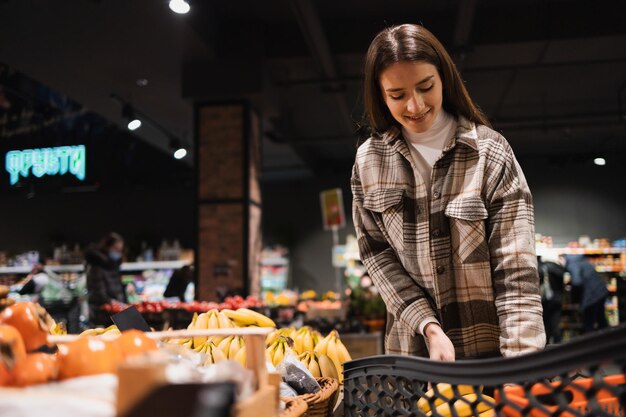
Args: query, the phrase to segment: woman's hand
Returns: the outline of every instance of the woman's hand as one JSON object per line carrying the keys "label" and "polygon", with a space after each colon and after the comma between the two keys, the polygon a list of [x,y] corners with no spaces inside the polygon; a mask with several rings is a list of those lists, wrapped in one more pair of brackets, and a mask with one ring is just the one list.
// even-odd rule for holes
{"label": "woman's hand", "polygon": [[424,329],[424,334],[428,341],[429,349],[430,359],[434,360],[453,361],[455,360],[455,352],[453,344],[448,337],[437,323],[428,323]]}

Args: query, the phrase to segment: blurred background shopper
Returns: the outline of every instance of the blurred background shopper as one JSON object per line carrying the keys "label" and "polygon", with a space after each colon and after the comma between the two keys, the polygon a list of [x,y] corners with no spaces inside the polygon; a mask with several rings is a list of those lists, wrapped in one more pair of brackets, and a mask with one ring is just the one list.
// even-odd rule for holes
{"label": "blurred background shopper", "polygon": [[95,324],[106,324],[110,321],[107,317],[103,317],[101,308],[104,304],[117,303],[126,303],[126,297],[120,274],[120,268],[122,261],[124,246],[124,239],[118,234],[112,232],[103,237],[98,246],[88,249],[85,253],[85,258],[87,265],[86,271],[90,320]]}

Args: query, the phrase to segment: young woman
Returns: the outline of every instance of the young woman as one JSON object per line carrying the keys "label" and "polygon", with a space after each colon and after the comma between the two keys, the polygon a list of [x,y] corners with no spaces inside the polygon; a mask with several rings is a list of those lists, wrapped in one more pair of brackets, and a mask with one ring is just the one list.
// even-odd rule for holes
{"label": "young woman", "polygon": [[358,150],[351,180],[353,195],[353,215],[362,260],[385,301],[389,313],[385,344],[386,353],[424,356],[439,360],[518,355],[542,349],[545,341],[534,241],[534,223],[532,198],[522,171],[505,139],[491,128],[485,116],[471,99],[451,58],[439,41],[426,28],[407,24],[386,29],[376,36],[369,48],[365,64],[364,105],[372,135]]}

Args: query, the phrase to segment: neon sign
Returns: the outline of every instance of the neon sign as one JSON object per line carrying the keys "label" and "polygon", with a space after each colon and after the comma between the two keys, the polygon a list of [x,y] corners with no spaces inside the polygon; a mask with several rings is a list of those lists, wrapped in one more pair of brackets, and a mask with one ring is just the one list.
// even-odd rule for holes
{"label": "neon sign", "polygon": [[40,178],[46,175],[63,175],[68,172],[74,175],[81,181],[85,179],[86,165],[86,149],[84,145],[79,145],[75,146],[66,146],[50,148],[17,150],[7,152],[5,160],[5,166],[6,170],[10,175],[10,184],[13,185],[18,182],[20,175],[25,178],[32,172],[35,177]]}

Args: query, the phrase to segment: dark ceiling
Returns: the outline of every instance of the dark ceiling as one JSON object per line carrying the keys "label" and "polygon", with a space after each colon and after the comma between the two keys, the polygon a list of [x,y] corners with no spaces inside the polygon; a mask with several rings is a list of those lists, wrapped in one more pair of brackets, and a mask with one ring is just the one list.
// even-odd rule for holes
{"label": "dark ceiling", "polygon": [[[262,116],[264,136],[264,180],[269,182],[314,175],[345,173],[352,165],[361,117],[361,71],[364,53],[374,35],[387,25],[419,21],[439,37],[454,57],[471,94],[512,145],[520,160],[551,156],[625,155],[626,143],[626,2],[619,0],[580,1],[576,0],[374,1],[286,0],[264,1],[189,0],[193,11],[184,17],[172,13],[164,0],[83,0],[48,2],[21,0],[0,0],[0,61],[60,91],[112,121],[122,124],[119,104],[108,99],[112,92],[123,96],[169,130],[191,142],[193,101],[248,98]],[[167,151],[167,137],[148,127],[138,134],[147,141]],[[135,84],[140,77],[150,81],[144,88]]]}

